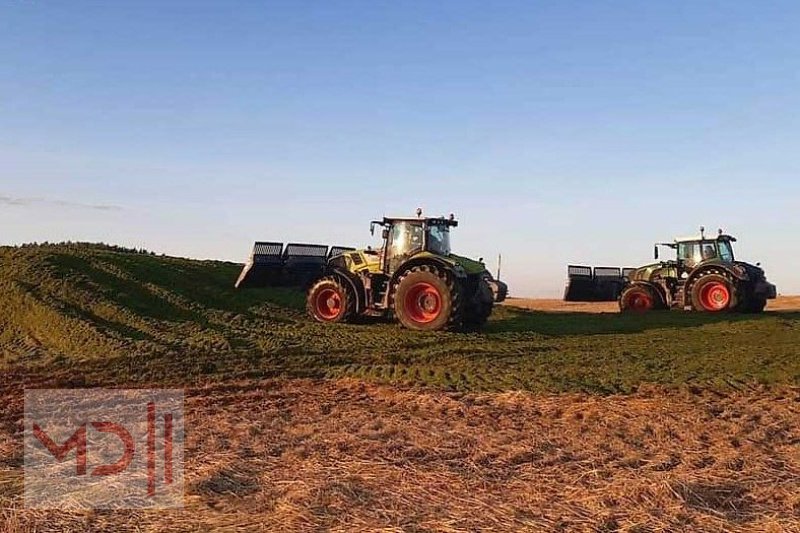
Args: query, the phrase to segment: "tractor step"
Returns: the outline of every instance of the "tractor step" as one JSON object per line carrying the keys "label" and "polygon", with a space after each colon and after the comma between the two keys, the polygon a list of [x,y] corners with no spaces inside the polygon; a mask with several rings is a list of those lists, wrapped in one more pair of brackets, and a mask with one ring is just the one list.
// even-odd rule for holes
{"label": "tractor step", "polygon": [[343,253],[355,249],[350,247],[310,244],[290,243],[285,246],[279,242],[256,242],[250,257],[235,284],[235,288],[258,288],[270,286],[297,287],[304,288],[321,275],[328,260]]}
{"label": "tractor step", "polygon": [[568,265],[568,280],[564,295],[564,300],[570,302],[594,302],[617,301],[627,282],[628,276],[636,269],[630,268],[608,267],[595,267],[575,265]]}

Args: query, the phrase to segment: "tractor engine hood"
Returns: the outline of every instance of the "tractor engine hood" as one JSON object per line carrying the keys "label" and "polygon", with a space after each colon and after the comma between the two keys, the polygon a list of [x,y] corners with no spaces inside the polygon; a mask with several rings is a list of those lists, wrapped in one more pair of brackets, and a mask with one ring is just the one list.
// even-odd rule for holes
{"label": "tractor engine hood", "polygon": [[653,263],[655,264],[646,265],[638,268],[631,272],[628,276],[628,281],[649,281],[652,277],[654,272],[661,269],[665,267],[663,263]]}
{"label": "tractor engine hood", "polygon": [[507,298],[508,292],[508,286],[504,282],[494,279],[484,263],[460,256],[449,254],[448,259],[455,262],[470,276],[480,276],[489,286],[492,291],[495,303],[503,302]]}
{"label": "tractor engine hood", "polygon": [[487,270],[486,266],[484,263],[460,256],[454,254],[450,254],[447,259],[462,267],[467,275],[472,275],[481,274]]}

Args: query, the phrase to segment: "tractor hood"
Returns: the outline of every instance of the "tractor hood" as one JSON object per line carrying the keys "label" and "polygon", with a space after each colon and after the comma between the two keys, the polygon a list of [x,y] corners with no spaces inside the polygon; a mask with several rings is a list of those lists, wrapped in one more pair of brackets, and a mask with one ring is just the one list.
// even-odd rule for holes
{"label": "tractor hood", "polygon": [[460,266],[468,276],[478,276],[483,279],[492,291],[493,299],[496,304],[506,300],[508,293],[508,286],[504,282],[494,279],[492,275],[487,269],[484,263],[460,256],[451,254],[446,258]]}
{"label": "tractor hood", "polygon": [[460,256],[451,253],[446,259],[462,267],[467,275],[481,274],[487,271],[486,265],[484,263]]}
{"label": "tractor hood", "polygon": [[653,273],[666,267],[663,263],[659,262],[637,268],[631,272],[628,276],[628,281],[648,281],[653,277]]}

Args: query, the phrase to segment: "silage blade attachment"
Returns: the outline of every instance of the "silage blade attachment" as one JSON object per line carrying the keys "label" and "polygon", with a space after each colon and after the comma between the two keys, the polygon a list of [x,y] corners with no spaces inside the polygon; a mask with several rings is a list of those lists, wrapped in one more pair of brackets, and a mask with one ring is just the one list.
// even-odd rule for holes
{"label": "silage blade attachment", "polygon": [[334,257],[341,255],[346,252],[355,250],[356,249],[351,247],[337,246],[332,246],[328,254],[328,258],[329,260]]}
{"label": "silage blade attachment", "polygon": [[568,267],[568,281],[564,296],[564,301],[577,302],[596,302],[617,301],[627,282],[627,277],[633,269],[623,269],[615,267],[595,267],[572,265]]}
{"label": "silage blade attachment", "polygon": [[306,244],[287,244],[284,253],[284,284],[288,286],[300,287],[305,288],[322,275],[328,254],[328,246],[324,245]]}
{"label": "silage blade attachment", "polygon": [[279,285],[283,275],[283,244],[274,242],[256,242],[249,260],[242,271],[235,285],[236,288],[254,288]]}
{"label": "silage blade attachment", "polygon": [[236,288],[257,288],[274,286],[306,288],[323,274],[325,265],[328,260],[354,248],[339,246],[330,247],[326,245],[289,243],[284,247],[283,243],[273,242],[256,242],[249,260],[243,269],[236,283]]}

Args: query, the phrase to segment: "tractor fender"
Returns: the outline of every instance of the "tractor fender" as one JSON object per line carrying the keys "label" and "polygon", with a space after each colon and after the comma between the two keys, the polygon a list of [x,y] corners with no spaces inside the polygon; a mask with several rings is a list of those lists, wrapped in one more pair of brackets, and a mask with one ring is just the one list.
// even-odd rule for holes
{"label": "tractor fender", "polygon": [[740,281],[749,281],[749,277],[745,268],[737,265],[723,262],[715,262],[707,263],[695,269],[689,276],[686,281],[685,287],[689,290],[695,281],[701,276],[710,272],[717,272],[730,275],[733,280]]}
{"label": "tractor fender", "polygon": [[346,269],[329,263],[325,270],[325,276],[335,276],[350,287],[356,299],[356,313],[362,313],[366,306],[365,299],[365,291],[363,283],[353,274]]}
{"label": "tractor fender", "polygon": [[393,274],[390,282],[392,287],[397,281],[406,271],[418,266],[429,265],[433,265],[442,270],[447,272],[456,279],[466,279],[467,275],[463,268],[456,264],[451,263],[441,258],[428,256],[428,257],[413,258],[405,263]]}
{"label": "tractor fender", "polygon": [[652,290],[660,299],[665,308],[668,304],[668,299],[664,287],[657,283],[649,281],[638,280],[627,283],[624,287],[622,293],[626,289],[633,286],[641,286],[646,287]]}

